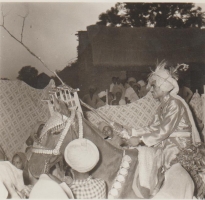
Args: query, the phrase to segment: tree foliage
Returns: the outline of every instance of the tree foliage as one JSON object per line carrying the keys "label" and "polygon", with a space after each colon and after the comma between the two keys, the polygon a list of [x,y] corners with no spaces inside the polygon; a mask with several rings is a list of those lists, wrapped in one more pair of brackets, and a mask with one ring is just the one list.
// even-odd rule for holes
{"label": "tree foliage", "polygon": [[205,14],[199,6],[197,9],[193,3],[117,3],[115,6],[108,10],[104,13],[100,14],[99,19],[100,21],[96,24],[109,26],[134,27],[160,27],[177,28],[181,28],[196,27],[200,28],[205,25]]}
{"label": "tree foliage", "polygon": [[34,67],[29,66],[26,66],[22,67],[20,71],[17,73],[19,74],[17,78],[18,79],[23,81],[29,85],[33,87],[37,86],[36,85],[38,73],[38,70]]}

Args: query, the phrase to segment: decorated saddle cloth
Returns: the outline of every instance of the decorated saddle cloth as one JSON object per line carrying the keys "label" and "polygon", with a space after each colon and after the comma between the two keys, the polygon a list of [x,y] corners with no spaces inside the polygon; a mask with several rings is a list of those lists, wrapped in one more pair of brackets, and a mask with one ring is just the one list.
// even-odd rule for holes
{"label": "decorated saddle cloth", "polygon": [[[116,122],[122,125],[128,126],[136,129],[139,128],[146,126],[150,123],[153,118],[153,117],[156,112],[159,105],[159,103],[153,98],[151,93],[149,92],[146,96],[132,103],[126,105],[114,106],[107,105],[97,109],[96,111],[101,115],[114,122]],[[87,118],[94,126],[98,127],[98,124],[102,121],[103,121],[101,118],[91,111],[89,111],[85,113]]]}
{"label": "decorated saddle cloth", "polygon": [[17,80],[13,81],[9,80],[0,80],[0,136],[1,140],[0,141],[0,145],[3,150],[8,158],[11,159],[14,153],[21,150],[23,144],[29,136],[32,128],[38,120],[43,121],[47,121],[50,116],[49,110],[47,104],[41,100],[47,97],[48,91],[52,83],[51,81],[46,88],[42,89],[35,89],[31,87],[25,83]]}

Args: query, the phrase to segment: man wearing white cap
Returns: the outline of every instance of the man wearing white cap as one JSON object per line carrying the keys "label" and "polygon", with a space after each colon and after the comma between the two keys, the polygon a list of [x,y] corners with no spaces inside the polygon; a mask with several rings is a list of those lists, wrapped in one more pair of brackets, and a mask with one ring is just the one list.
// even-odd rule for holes
{"label": "man wearing white cap", "polygon": [[89,172],[95,167],[99,160],[99,152],[97,148],[94,143],[93,144],[90,140],[84,139],[76,139],[69,143],[66,148],[64,153],[64,157],[67,163],[71,168],[71,173],[72,171],[74,181],[72,183],[70,187],[73,193],[75,198],[80,199],[105,199],[106,197],[106,186],[104,181],[100,179],[95,178],[95,179],[90,176]]}
{"label": "man wearing white cap", "polygon": [[97,104],[96,107],[98,108],[104,106],[106,103],[105,104],[106,100],[106,94],[107,96],[106,91],[101,91],[98,95],[98,96],[100,99]]}
{"label": "man wearing white cap", "polygon": [[[151,90],[153,97],[161,102],[159,109],[149,126],[137,129],[128,130],[130,136],[129,143],[132,146],[136,146],[144,142],[145,147],[139,149],[139,155],[145,151],[149,147],[154,152],[154,156],[152,160],[148,159],[150,167],[152,164],[152,175],[149,180],[151,181],[144,182],[142,177],[139,182],[140,182],[141,186],[149,188],[152,195],[156,194],[159,190],[152,190],[157,182],[162,185],[163,178],[159,178],[163,176],[162,169],[165,174],[165,181],[164,185],[157,195],[157,198],[180,198],[178,199],[187,198],[193,198],[194,185],[189,175],[181,165],[180,159],[177,158],[182,149],[188,148],[191,143],[196,146],[200,144],[201,141],[190,110],[185,101],[177,95],[179,88],[176,79],[177,79],[176,72],[181,65],[178,65],[176,69],[172,68],[169,72],[165,67],[167,62],[161,62],[153,73],[149,76],[149,83],[151,86]],[[144,154],[142,160],[147,159],[148,154]],[[178,184],[179,179],[178,177],[180,173],[180,184]],[[159,176],[157,180],[156,177],[157,171]],[[141,166],[146,168],[148,166],[148,162],[147,165]],[[160,190],[160,184],[156,187]],[[139,169],[140,167],[140,160],[139,162]],[[177,185],[175,182],[176,179]]]}
{"label": "man wearing white cap", "polygon": [[[132,95],[135,95],[136,93],[133,88],[133,86],[136,82],[136,79],[132,77],[131,76],[128,80],[128,82],[130,86],[130,87],[126,89],[125,94],[125,99],[126,103],[128,103],[132,102],[131,99],[132,99]],[[139,99],[139,98],[137,95],[138,98],[135,97],[135,100]]]}

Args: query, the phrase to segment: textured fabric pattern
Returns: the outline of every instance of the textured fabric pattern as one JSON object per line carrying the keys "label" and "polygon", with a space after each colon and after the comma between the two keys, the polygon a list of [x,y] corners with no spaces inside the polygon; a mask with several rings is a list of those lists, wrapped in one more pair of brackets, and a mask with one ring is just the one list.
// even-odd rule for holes
{"label": "textured fabric pattern", "polygon": [[202,99],[199,94],[197,91],[196,94],[195,92],[190,102],[190,106],[191,106],[194,113],[198,119],[202,120],[203,111],[201,110],[203,110],[202,107]]}
{"label": "textured fabric pattern", "polygon": [[0,145],[4,150],[8,158],[11,159],[14,153],[20,150],[30,133],[32,128],[38,120],[43,121],[47,121],[50,115],[48,107],[46,103],[41,101],[42,99],[46,98],[50,83],[46,88],[42,90],[33,88],[29,86],[25,83],[21,81],[0,80],[0,138],[1,136]]}
{"label": "textured fabric pattern", "polygon": [[72,186],[71,184],[71,189],[76,199],[105,199],[106,197],[106,186],[104,181],[100,179],[92,179],[91,175],[88,179],[84,180],[77,180],[73,181]]}
{"label": "textured fabric pattern", "polygon": [[[127,105],[115,106],[105,106],[98,109],[97,110],[98,113],[104,116],[105,116],[112,121],[119,123],[123,125],[135,128],[135,129],[146,126],[150,123],[153,118],[154,114],[155,114],[159,104],[155,99],[154,100],[151,93],[148,93],[144,98],[137,100],[137,101]],[[91,113],[90,111],[86,113],[86,116],[91,123],[97,127],[100,122],[103,121],[102,119],[92,112]]]}

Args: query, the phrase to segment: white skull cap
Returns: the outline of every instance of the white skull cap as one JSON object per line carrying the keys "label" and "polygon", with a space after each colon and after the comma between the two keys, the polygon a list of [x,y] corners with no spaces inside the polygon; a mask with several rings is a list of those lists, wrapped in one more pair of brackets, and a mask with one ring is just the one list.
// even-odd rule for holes
{"label": "white skull cap", "polygon": [[81,139],[76,139],[70,142],[65,149],[64,153],[64,157],[68,165],[73,169],[81,173],[85,173],[90,171],[95,167],[99,160],[99,153],[98,149],[94,143],[89,140],[83,138]]}

